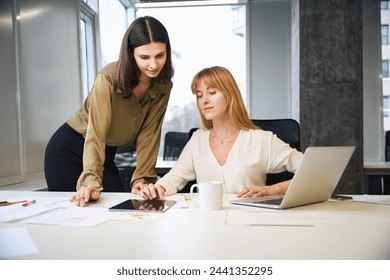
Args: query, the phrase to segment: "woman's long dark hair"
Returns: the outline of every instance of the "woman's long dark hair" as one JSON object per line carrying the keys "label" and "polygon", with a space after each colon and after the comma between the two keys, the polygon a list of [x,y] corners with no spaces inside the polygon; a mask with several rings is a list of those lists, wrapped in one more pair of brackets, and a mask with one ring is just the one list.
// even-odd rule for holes
{"label": "woman's long dark hair", "polygon": [[123,98],[129,98],[134,87],[136,87],[139,83],[140,71],[134,58],[134,49],[140,46],[152,43],[152,42],[163,43],[166,45],[166,53],[167,57],[165,65],[158,76],[154,80],[161,83],[168,83],[172,78],[174,73],[171,55],[171,46],[167,30],[160,21],[150,16],[146,16],[135,19],[129,27],[124,36],[117,65],[116,81],[115,86],[122,91]]}

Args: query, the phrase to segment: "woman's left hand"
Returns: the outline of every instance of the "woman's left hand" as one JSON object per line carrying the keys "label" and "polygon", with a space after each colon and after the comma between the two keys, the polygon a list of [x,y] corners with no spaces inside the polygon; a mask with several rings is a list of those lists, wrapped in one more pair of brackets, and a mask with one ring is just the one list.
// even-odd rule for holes
{"label": "woman's left hand", "polygon": [[241,198],[249,198],[261,196],[276,194],[278,193],[279,189],[277,189],[272,186],[250,186],[252,187],[247,187],[240,191],[237,196]]}
{"label": "woman's left hand", "polygon": [[291,181],[292,180],[287,180],[289,181],[286,181],[269,186],[255,186],[247,187],[240,191],[237,196],[241,198],[246,198],[250,197],[250,198],[262,196],[272,195],[281,194],[285,194]]}

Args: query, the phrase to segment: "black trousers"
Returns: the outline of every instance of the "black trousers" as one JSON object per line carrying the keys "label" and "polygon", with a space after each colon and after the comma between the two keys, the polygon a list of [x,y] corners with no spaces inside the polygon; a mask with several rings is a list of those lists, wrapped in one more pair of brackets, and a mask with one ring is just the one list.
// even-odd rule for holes
{"label": "black trousers", "polygon": [[[83,170],[83,152],[85,139],[82,135],[72,129],[69,125],[65,123],[54,134],[48,143],[45,153],[44,164],[44,170],[49,192],[50,191],[65,191],[72,192],[76,191],[77,181]],[[124,192],[125,188],[120,175],[114,161],[117,147],[106,146],[106,151],[103,176],[103,191],[108,192]]]}

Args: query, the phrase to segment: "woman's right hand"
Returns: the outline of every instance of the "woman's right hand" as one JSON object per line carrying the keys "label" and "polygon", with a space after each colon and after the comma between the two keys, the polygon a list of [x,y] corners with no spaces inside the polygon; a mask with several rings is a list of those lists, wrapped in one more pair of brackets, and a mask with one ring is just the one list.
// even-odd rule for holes
{"label": "woman's right hand", "polygon": [[88,206],[89,201],[96,201],[100,199],[101,195],[101,191],[99,191],[96,187],[92,186],[82,186],[77,192],[76,194],[71,196],[70,201],[72,202],[76,202],[76,205],[81,207]]}
{"label": "woman's right hand", "polygon": [[166,191],[165,188],[158,184],[136,183],[132,188],[132,193],[138,195],[142,196],[143,198],[147,200],[158,199],[162,199]]}

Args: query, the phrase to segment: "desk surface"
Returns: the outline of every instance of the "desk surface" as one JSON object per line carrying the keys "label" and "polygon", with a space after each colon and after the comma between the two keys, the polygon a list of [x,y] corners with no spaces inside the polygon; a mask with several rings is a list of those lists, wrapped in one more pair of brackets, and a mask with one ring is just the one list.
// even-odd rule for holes
{"label": "desk surface", "polygon": [[364,171],[366,175],[373,175],[377,174],[381,175],[390,174],[390,162],[382,161],[375,161],[371,162],[364,162]]}
{"label": "desk surface", "polygon": [[159,175],[163,175],[169,172],[171,168],[175,165],[176,161],[172,160],[163,160],[163,159],[159,157],[157,160],[155,169],[157,174]]}
{"label": "desk surface", "polygon": [[[390,206],[368,203],[341,201],[331,201],[284,210],[272,210],[232,205],[225,203],[223,210],[217,211],[207,211],[198,209],[196,203],[183,199],[188,197],[188,193],[167,197],[181,202],[165,213],[135,216],[124,213],[119,217],[93,227],[74,227],[24,223],[23,221],[0,223],[0,228],[25,227],[39,250],[39,254],[23,257],[23,259],[59,259],[63,260],[94,259],[121,259],[168,260],[179,259],[183,260],[220,259],[338,259],[390,259]],[[43,192],[0,191],[0,201],[24,197],[69,197],[70,193]],[[106,199],[122,201],[134,195],[127,193],[104,193],[102,200],[95,207]],[[84,208],[72,207],[73,211],[88,211]]]}

